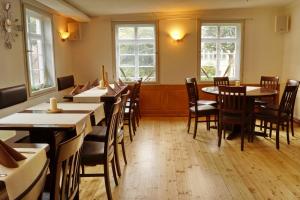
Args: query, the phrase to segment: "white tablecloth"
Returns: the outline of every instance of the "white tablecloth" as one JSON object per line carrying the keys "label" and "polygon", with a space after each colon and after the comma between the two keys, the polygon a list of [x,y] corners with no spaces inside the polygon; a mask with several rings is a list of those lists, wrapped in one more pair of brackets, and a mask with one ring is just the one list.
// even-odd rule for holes
{"label": "white tablecloth", "polygon": [[[41,172],[46,162],[47,158],[45,150],[41,148],[14,148],[19,152],[21,152],[27,159],[18,162],[19,167],[15,168],[7,168],[0,164],[0,174],[7,174],[3,177],[0,177],[0,181],[5,183],[6,191],[8,195],[9,199],[14,199],[24,192],[34,181],[38,176]],[[23,152],[33,152],[31,153],[22,153]]]}
{"label": "white tablecloth", "polygon": [[32,127],[55,128],[76,128],[77,131],[82,129],[84,123],[86,127],[85,134],[92,130],[91,125],[90,117],[88,113],[87,114],[59,113],[15,113],[13,114],[8,116],[0,119],[0,130],[2,126],[3,127],[11,127],[28,128]]}

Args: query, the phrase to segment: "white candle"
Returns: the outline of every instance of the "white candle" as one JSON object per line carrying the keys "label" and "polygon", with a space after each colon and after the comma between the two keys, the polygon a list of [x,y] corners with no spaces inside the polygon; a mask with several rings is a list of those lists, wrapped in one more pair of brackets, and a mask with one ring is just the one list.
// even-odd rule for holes
{"label": "white candle", "polygon": [[53,111],[57,110],[57,100],[54,96],[53,98],[50,98],[50,110],[54,110]]}
{"label": "white candle", "polygon": [[240,81],[235,81],[235,86],[240,86]]}

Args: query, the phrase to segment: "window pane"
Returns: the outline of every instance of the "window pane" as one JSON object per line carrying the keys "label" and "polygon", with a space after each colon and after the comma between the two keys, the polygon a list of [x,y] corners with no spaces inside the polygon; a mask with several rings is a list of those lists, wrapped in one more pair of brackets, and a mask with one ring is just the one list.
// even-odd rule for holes
{"label": "window pane", "polygon": [[202,28],[201,32],[202,38],[217,38],[218,34],[218,27],[216,26],[202,26]]}
{"label": "window pane", "polygon": [[130,81],[134,80],[135,74],[135,68],[133,67],[121,67],[120,70],[120,78],[122,78],[122,80],[129,81]]}
{"label": "window pane", "polygon": [[139,76],[143,78],[143,80],[146,80],[150,78],[154,78],[155,76],[155,68],[153,67],[140,67],[139,70]]}
{"label": "window pane", "polygon": [[202,42],[201,45],[201,79],[204,80],[211,80],[212,78],[212,77],[216,76],[217,62],[217,44],[214,42]]}
{"label": "window pane", "polygon": [[139,65],[140,67],[145,66],[154,66],[154,56],[150,55],[151,56],[146,56],[142,55],[144,56],[139,56]]}
{"label": "window pane", "polygon": [[121,40],[129,40],[127,39],[131,40],[135,38],[135,31],[134,27],[119,27],[118,30],[118,38]]}
{"label": "window pane", "polygon": [[154,27],[138,27],[137,36],[138,34],[138,39],[154,39]]}
{"label": "window pane", "polygon": [[37,34],[41,34],[41,21],[38,19],[34,17],[29,17],[28,20],[28,31],[31,33]]}
{"label": "window pane", "polygon": [[225,76],[233,77],[234,74],[231,73],[235,72],[233,70],[235,66],[235,43],[231,43],[227,42],[229,43],[221,43],[220,46],[220,61],[219,74]]}
{"label": "window pane", "polygon": [[120,56],[120,66],[135,66],[135,56],[131,56],[125,55],[127,56]]}
{"label": "window pane", "polygon": [[220,29],[220,38],[236,38],[236,27],[234,26],[221,26]]}
{"label": "window pane", "polygon": [[119,49],[120,47],[120,54],[133,54],[135,53],[135,49],[134,44],[124,43],[125,44],[120,44]]}
{"label": "window pane", "polygon": [[152,43],[140,43],[138,46],[138,50],[139,54],[154,54],[154,44]]}

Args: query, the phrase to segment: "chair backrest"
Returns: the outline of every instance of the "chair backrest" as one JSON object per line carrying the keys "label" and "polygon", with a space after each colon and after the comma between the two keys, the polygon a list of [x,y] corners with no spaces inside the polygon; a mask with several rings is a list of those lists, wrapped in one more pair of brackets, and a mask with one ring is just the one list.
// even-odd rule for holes
{"label": "chair backrest", "polygon": [[280,89],[279,88],[279,77],[277,76],[261,76],[260,85],[261,87],[268,88],[276,90]]}
{"label": "chair backrest", "polygon": [[85,134],[81,133],[76,136],[60,144],[58,147],[55,163],[56,167],[54,173],[54,179],[53,184],[56,184],[52,187],[50,197],[55,200],[60,200],[64,199],[69,200],[73,200],[79,192],[79,182],[80,176],[79,178],[80,160],[80,149],[83,142],[84,135]]}
{"label": "chair backrest", "polygon": [[197,101],[199,100],[198,92],[197,83],[195,78],[186,78],[185,83],[187,91],[188,97],[188,101],[189,107],[196,105],[197,105]]}
{"label": "chair backrest", "polygon": [[130,95],[130,106],[129,104],[130,110],[133,109],[134,104],[136,103],[136,99],[139,91],[140,84],[139,82],[135,82],[131,90]]}
{"label": "chair backrest", "polygon": [[[21,195],[17,198],[15,199],[18,200],[27,200],[38,199],[44,190],[44,188],[47,176],[48,168],[49,164],[49,160],[50,159],[46,160],[45,164],[42,169],[38,177],[30,187]],[[9,198],[7,197],[6,197],[7,199]]]}
{"label": "chair backrest", "polygon": [[106,133],[105,144],[105,155],[108,156],[109,154],[109,153],[113,152],[113,147],[115,139],[115,135],[117,130],[119,113],[121,106],[121,98],[118,98],[114,104],[111,109],[111,112],[109,117],[108,122]]}
{"label": "chair backrest", "polygon": [[128,99],[130,94],[130,90],[128,90],[127,93],[123,94],[121,97],[121,102],[120,111],[119,118],[118,129],[122,128],[123,127],[124,119],[124,114],[126,107],[127,99]]}
{"label": "chair backrest", "polygon": [[[294,106],[296,98],[299,85],[299,82],[298,85],[286,85],[280,102],[280,106],[279,109],[280,113],[292,114],[294,109]],[[292,83],[291,81],[290,83]]]}
{"label": "chair backrest", "polygon": [[219,109],[222,114],[239,114],[243,116],[245,116],[247,110],[246,101],[246,86],[219,86]]}
{"label": "chair backrest", "polygon": [[220,85],[225,86],[229,86],[229,77],[214,77],[214,86],[222,86]]}

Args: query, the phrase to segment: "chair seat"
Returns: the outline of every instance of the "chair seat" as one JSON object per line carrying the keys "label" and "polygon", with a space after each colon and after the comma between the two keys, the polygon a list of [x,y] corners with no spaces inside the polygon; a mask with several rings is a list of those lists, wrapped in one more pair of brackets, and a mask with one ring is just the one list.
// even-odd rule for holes
{"label": "chair seat", "polygon": [[[218,111],[218,110],[215,106],[209,105],[198,105],[197,108],[198,108],[198,112],[205,113],[216,111]],[[190,111],[193,113],[195,113],[195,106],[191,106],[193,107],[190,107]]]}
{"label": "chair seat", "polygon": [[[81,163],[88,166],[94,166],[99,164],[103,164],[105,160],[105,156],[104,152],[105,144],[104,142],[85,141],[84,141],[82,146],[81,157]],[[109,152],[109,156],[110,155],[114,153],[113,148],[110,148]]]}
{"label": "chair seat", "polygon": [[[260,110],[255,112],[255,117],[259,119],[270,121],[272,121],[276,122],[279,114],[277,110],[265,109]],[[282,113],[280,117],[281,122],[283,120],[287,120],[289,117],[290,116],[286,113]]]}
{"label": "chair seat", "polygon": [[273,104],[267,104],[269,105],[264,105],[260,106],[264,109],[276,110],[274,111],[279,110],[279,105]]}
{"label": "chair seat", "polygon": [[260,99],[256,99],[254,102],[255,105],[264,105],[268,104],[268,102]]}
{"label": "chair seat", "polygon": [[106,134],[107,128],[108,127],[102,126],[93,126],[92,128],[92,132],[90,132],[87,136],[86,134],[85,140],[90,141],[95,141],[104,142]]}
{"label": "chair seat", "polygon": [[212,100],[198,100],[197,103],[199,105],[212,105],[217,104],[217,102]]}
{"label": "chair seat", "polygon": [[[242,124],[242,122],[241,118],[242,118],[241,114],[223,114],[222,119],[222,120],[224,123],[237,124]],[[248,123],[250,119],[250,115],[248,116],[246,116],[245,124],[246,123]]]}

